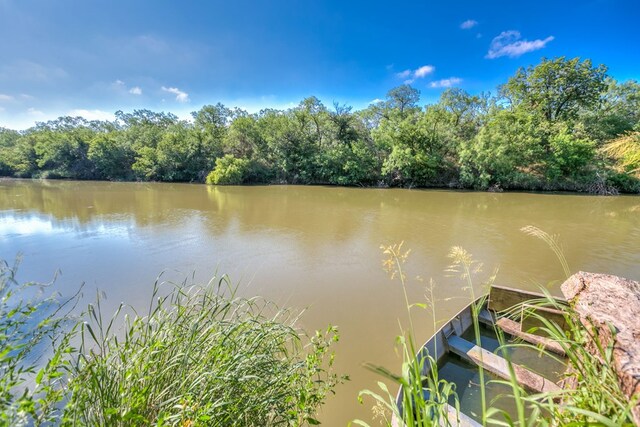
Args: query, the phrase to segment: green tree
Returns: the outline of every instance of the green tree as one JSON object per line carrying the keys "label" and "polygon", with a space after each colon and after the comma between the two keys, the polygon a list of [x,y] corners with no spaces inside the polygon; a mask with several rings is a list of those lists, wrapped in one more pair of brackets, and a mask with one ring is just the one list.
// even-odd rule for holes
{"label": "green tree", "polygon": [[48,175],[55,177],[79,179],[92,179],[95,175],[93,165],[88,157],[89,142],[95,137],[96,131],[87,121],[79,117],[60,117],[58,119],[37,125],[32,135],[35,141],[34,146],[38,167]]}
{"label": "green tree", "polygon": [[124,136],[136,154],[135,160],[132,166],[132,170],[137,178],[147,180],[157,180],[161,179],[161,169],[158,163],[158,154],[155,150],[168,128],[178,122],[178,118],[174,114],[162,112],[158,113],[147,110],[136,110],[132,113],[123,113],[121,110],[115,113],[118,124],[123,126]]}
{"label": "green tree", "polygon": [[135,153],[129,142],[122,131],[112,131],[114,132],[102,133],[97,135],[89,142],[88,157],[93,164],[98,178],[110,180],[124,180],[131,179],[132,175],[132,165],[134,161]]}
{"label": "green tree", "polygon": [[327,109],[317,97],[314,96],[303,99],[300,103],[293,111],[293,113],[300,125],[302,130],[307,136],[307,138],[319,147],[323,145],[323,139],[327,130],[327,123],[329,116]]}
{"label": "green tree", "polygon": [[603,65],[593,66],[591,60],[587,59],[582,61],[578,58],[568,59],[564,57],[553,59],[543,58],[540,64],[526,68],[520,68],[508,82],[500,87],[500,94],[507,99],[513,108],[522,107],[529,112],[538,114],[547,121],[568,120],[576,118],[582,109],[592,109],[597,105],[603,92],[606,88],[607,67]]}
{"label": "green tree", "polygon": [[35,139],[33,134],[28,133],[19,137],[12,147],[7,147],[5,152],[7,156],[3,158],[8,168],[12,171],[14,176],[25,178],[34,176],[37,172],[38,168],[37,162],[37,158],[34,146],[35,146]]}
{"label": "green tree", "polygon": [[378,129],[373,132],[374,139],[379,147],[388,153],[388,157],[384,161],[382,168],[382,173],[387,176],[390,184],[415,186],[442,185],[452,180],[453,160],[455,141],[452,131],[452,116],[439,106],[428,106],[424,112],[414,111],[411,116],[403,117],[398,115],[382,121]]}
{"label": "green tree", "polygon": [[342,185],[369,185],[375,183],[380,177],[380,164],[374,143],[367,128],[351,111],[351,107],[334,103],[334,111],[328,112],[328,120],[325,125],[327,130],[325,138],[325,142],[317,156],[318,178],[323,183]]}
{"label": "green tree", "polygon": [[16,144],[21,135],[18,132],[0,127],[0,176],[11,176],[15,173],[16,155],[15,150]]}
{"label": "green tree", "polygon": [[386,105],[387,109],[396,110],[402,115],[403,115],[419,107],[417,105],[420,99],[420,91],[406,84],[404,84],[388,91],[386,97],[387,98]]}
{"label": "green tree", "polygon": [[194,129],[197,135],[197,139],[200,143],[201,155],[206,156],[212,163],[217,158],[223,155],[224,141],[228,131],[228,127],[232,117],[233,112],[222,104],[220,103],[214,105],[205,105],[199,111],[191,113],[194,120]]}
{"label": "green tree", "polygon": [[585,125],[591,136],[602,144],[610,140],[633,130],[640,122],[640,84],[633,80],[620,83],[612,79],[607,79],[607,89],[602,95],[600,103],[597,107],[585,109],[581,112],[581,120]]}
{"label": "green tree", "polygon": [[238,157],[251,158],[255,155],[265,155],[266,145],[260,133],[257,122],[256,116],[252,115],[246,115],[234,119],[229,127],[224,144],[224,151]]}
{"label": "green tree", "polygon": [[286,112],[275,110],[262,110],[258,116],[257,125],[261,139],[265,141],[267,151],[266,160],[274,172],[276,181],[286,183],[312,183],[316,174],[316,156],[319,149],[315,142],[313,127],[310,126],[311,120],[307,118],[305,114],[292,110]]}
{"label": "green tree", "polygon": [[575,130],[571,130],[567,125],[563,125],[550,137],[550,145],[551,153],[547,160],[546,173],[547,178],[553,181],[570,179],[575,180],[589,175],[589,169],[594,163],[596,151],[596,143],[582,132]]}
{"label": "green tree", "polygon": [[543,162],[545,151],[540,141],[539,124],[532,115],[523,113],[521,109],[514,112],[503,110],[492,114],[475,139],[464,142],[460,148],[461,181],[463,185],[483,189],[495,186],[506,188],[519,188],[532,189],[541,186]]}

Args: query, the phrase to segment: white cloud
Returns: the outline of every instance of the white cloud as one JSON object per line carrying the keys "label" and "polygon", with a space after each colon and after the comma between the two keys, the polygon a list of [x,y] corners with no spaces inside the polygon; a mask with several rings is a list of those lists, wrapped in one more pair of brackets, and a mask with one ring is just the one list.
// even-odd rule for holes
{"label": "white cloud", "polygon": [[22,93],[21,95],[20,93],[20,98],[21,98],[25,100],[30,100],[34,99],[34,96],[30,96],[32,95]]}
{"label": "white cloud", "polygon": [[461,78],[455,77],[451,77],[449,78],[431,82],[430,85],[431,88],[448,88],[459,84],[463,81]]}
{"label": "white cloud", "polygon": [[182,91],[177,88],[173,87],[168,87],[162,86],[161,89],[166,92],[176,95],[175,101],[182,103],[186,103],[190,101],[189,96],[186,92]]}
{"label": "white cloud", "polygon": [[6,102],[14,100],[14,97],[12,96],[0,93],[0,102]]}
{"label": "white cloud", "polygon": [[114,114],[104,111],[96,109],[95,110],[79,109],[73,109],[66,114],[73,117],[79,116],[91,121],[92,120],[99,120],[101,121],[114,120],[115,118]]}
{"label": "white cloud", "polygon": [[[409,84],[413,83],[416,79],[423,78],[430,74],[431,74],[435,71],[435,67],[431,65],[424,65],[414,70],[410,70],[410,69],[402,71],[403,72],[396,73],[396,77],[404,79],[404,84]],[[412,77],[408,79],[408,77]]]}
{"label": "white cloud", "polygon": [[533,41],[525,40],[520,40],[522,35],[517,31],[512,30],[503,32],[492,40],[486,58],[493,59],[505,56],[511,57],[513,58],[518,57],[525,53],[541,49],[545,47],[547,43],[555,39],[552,35],[542,40],[538,39]]}
{"label": "white cloud", "polygon": [[470,29],[478,25],[478,22],[474,20],[470,19],[469,19],[460,24],[460,28],[463,29]]}
{"label": "white cloud", "polygon": [[372,100],[368,103],[371,104],[376,104],[380,102],[382,102],[384,101],[378,98],[376,98]]}
{"label": "white cloud", "polygon": [[434,72],[435,71],[435,67],[431,65],[425,65],[415,70],[414,75],[417,78],[422,78]]}
{"label": "white cloud", "polygon": [[142,90],[139,86],[134,86],[130,88],[127,85],[124,81],[118,79],[111,84],[111,87],[116,91],[122,94],[126,92],[133,95],[142,95],[143,91]]}

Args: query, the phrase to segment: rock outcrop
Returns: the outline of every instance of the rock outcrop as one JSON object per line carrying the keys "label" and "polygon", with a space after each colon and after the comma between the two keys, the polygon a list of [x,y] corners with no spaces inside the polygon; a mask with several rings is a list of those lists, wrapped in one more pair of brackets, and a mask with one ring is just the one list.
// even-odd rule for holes
{"label": "rock outcrop", "polygon": [[[594,326],[598,330],[597,338],[603,347],[613,344],[613,366],[617,374],[622,390],[629,398],[640,393],[640,282],[629,280],[615,276],[602,274],[579,272],[570,277],[561,287],[563,294],[579,315],[583,324]],[[636,424],[640,426],[640,403],[633,409],[633,417]]]}

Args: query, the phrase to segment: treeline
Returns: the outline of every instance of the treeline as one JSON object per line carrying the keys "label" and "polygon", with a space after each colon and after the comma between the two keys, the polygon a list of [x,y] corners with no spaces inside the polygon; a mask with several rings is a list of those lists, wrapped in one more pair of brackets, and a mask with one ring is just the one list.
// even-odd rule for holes
{"label": "treeline", "polygon": [[640,85],[635,81],[617,82],[606,75],[606,66],[592,66],[592,61],[560,57],[520,70],[493,94],[472,95],[460,89],[447,89],[437,103],[419,107],[420,91],[405,84],[389,91],[385,99],[359,111],[336,103],[330,108],[314,97],[303,99],[297,107],[284,111],[269,108],[253,114],[219,105],[208,105],[193,113],[191,121],[179,120],[174,114],[139,110],[129,113],[117,112],[113,122],[89,121],[76,117],[62,117],[20,132],[0,128],[0,176],[116,180],[206,182],[216,184],[276,183],[366,186],[441,187],[486,189],[567,190],[599,193],[640,192]]}

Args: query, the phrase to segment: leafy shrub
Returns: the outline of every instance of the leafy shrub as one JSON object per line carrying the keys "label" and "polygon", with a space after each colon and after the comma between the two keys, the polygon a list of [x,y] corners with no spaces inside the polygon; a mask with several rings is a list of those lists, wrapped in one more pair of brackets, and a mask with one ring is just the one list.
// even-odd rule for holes
{"label": "leafy shrub", "polygon": [[404,148],[396,146],[383,164],[382,173],[389,176],[391,184],[401,185],[424,186],[432,184],[437,176],[438,169],[441,165],[438,159],[431,157],[427,154],[422,152],[415,153],[409,148]]}
{"label": "leafy shrub", "polygon": [[[60,314],[61,305],[52,297],[44,298],[41,292],[46,285],[34,283],[19,284],[16,280],[17,266],[9,267],[5,261],[0,260],[0,426],[42,425],[57,421],[60,414],[60,405],[65,396],[61,383],[64,371],[67,365],[65,356],[71,348],[62,333],[68,318]],[[49,358],[46,364],[39,363],[38,355],[43,353],[48,354]],[[24,299],[25,294],[35,294],[31,299]]]}
{"label": "leafy shrub", "polygon": [[250,160],[250,162],[244,177],[244,183],[253,184],[258,184],[267,183],[271,182],[274,176],[274,172],[265,161],[259,160]]}
{"label": "leafy shrub", "polygon": [[640,193],[640,179],[626,173],[618,172],[615,171],[607,175],[606,184],[616,189],[620,192],[627,193]]}
{"label": "leafy shrub", "polygon": [[240,159],[228,154],[216,160],[216,165],[213,171],[206,177],[206,184],[225,185],[235,185],[242,184],[249,171],[250,161],[247,159]]}
{"label": "leafy shrub", "polygon": [[495,113],[480,131],[475,139],[463,143],[460,149],[461,181],[464,185],[481,189],[485,189],[496,184],[504,188],[516,187],[513,183],[521,181],[530,181],[521,175],[537,176],[536,170],[541,161],[544,150],[541,141],[536,120],[521,111],[512,112],[508,111],[500,111]]}
{"label": "leafy shrub", "polygon": [[592,164],[595,156],[595,142],[587,138],[580,138],[572,135],[566,128],[551,136],[550,141],[551,157],[547,165],[547,176],[552,179],[557,179],[561,177],[568,178],[574,178],[583,174],[586,168]]}
{"label": "leafy shrub", "polygon": [[320,179],[324,183],[339,185],[352,186],[370,184],[375,183],[379,175],[379,167],[375,152],[365,141],[357,140],[349,144],[335,145],[319,153],[316,161]]}

